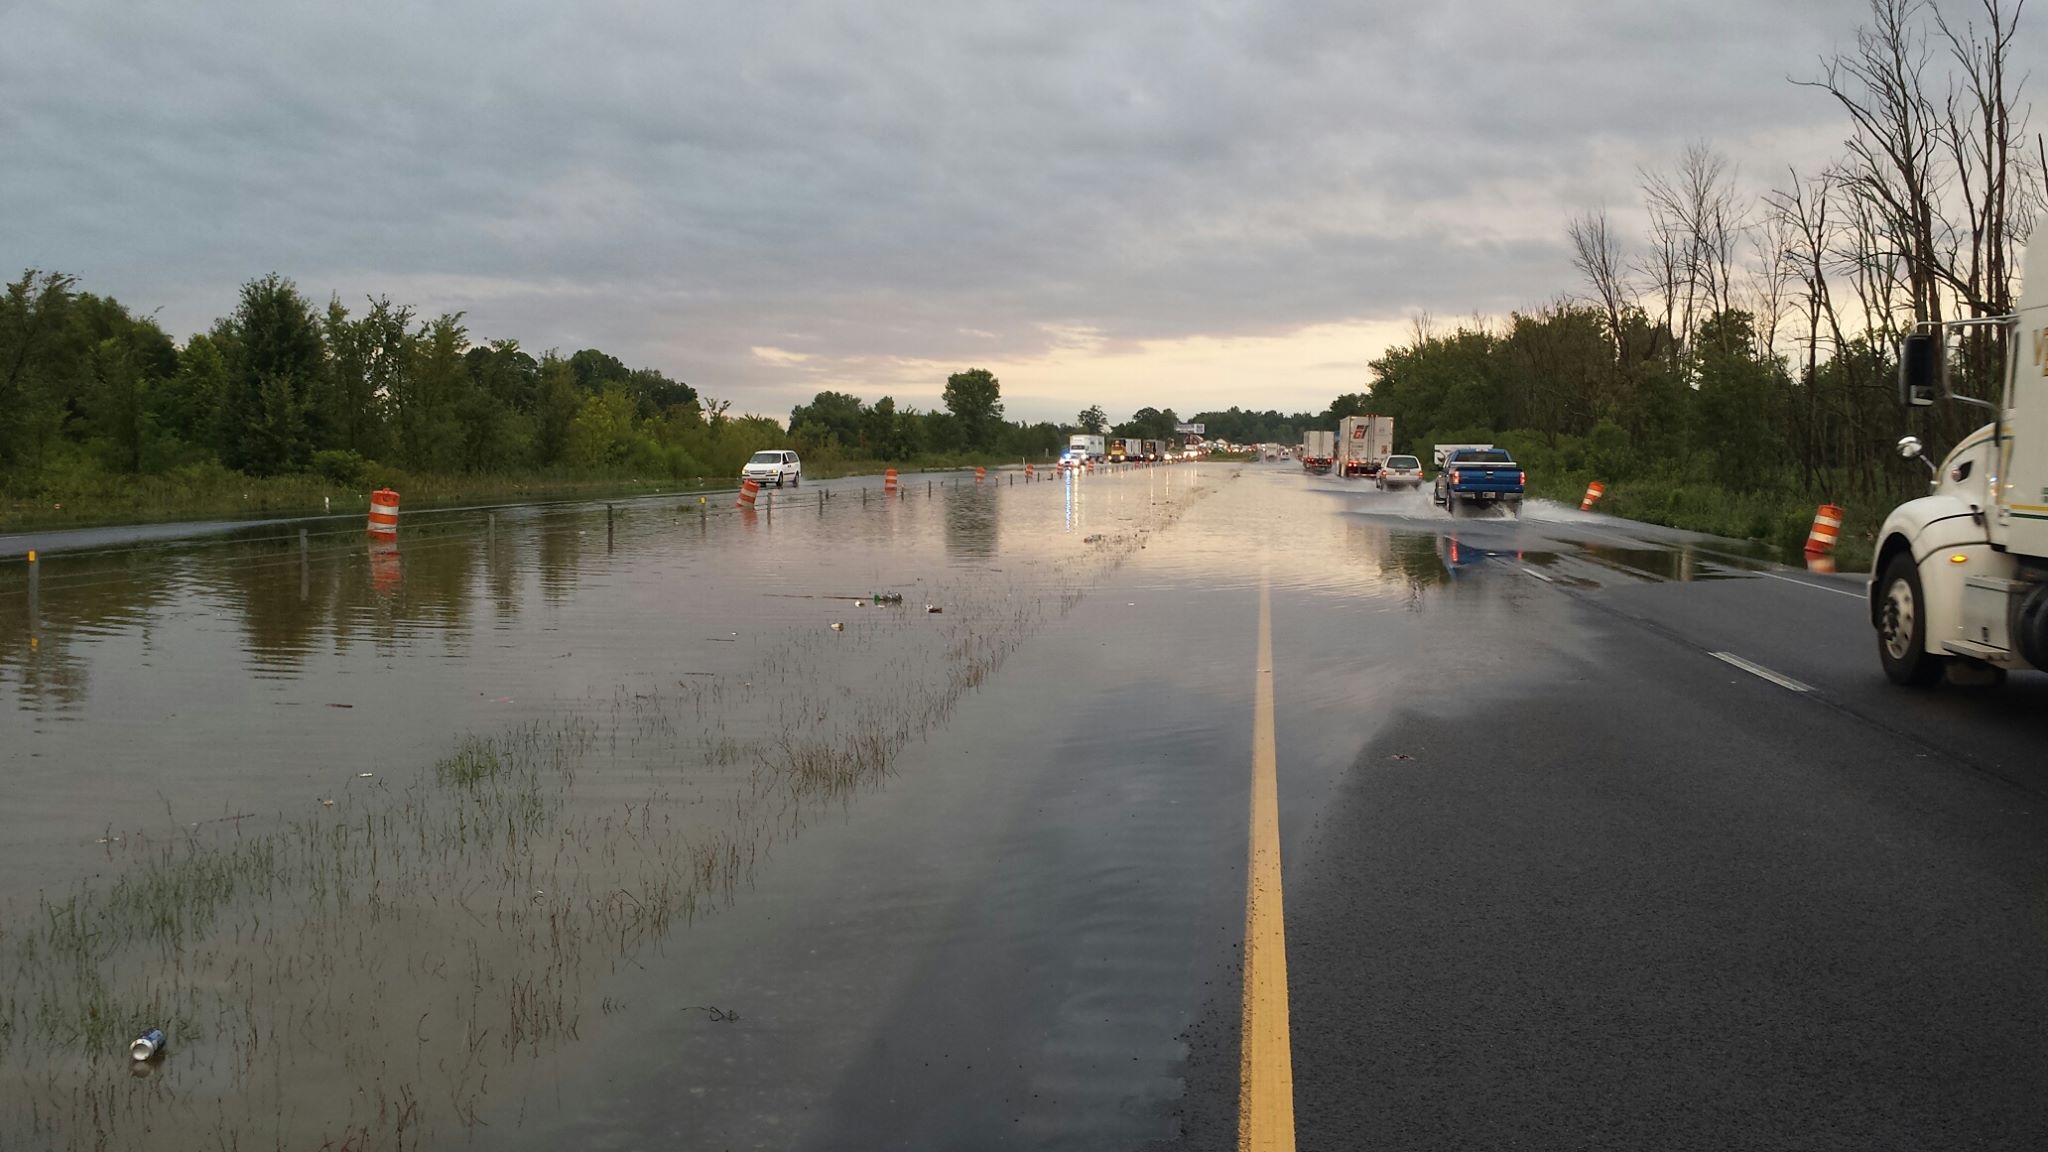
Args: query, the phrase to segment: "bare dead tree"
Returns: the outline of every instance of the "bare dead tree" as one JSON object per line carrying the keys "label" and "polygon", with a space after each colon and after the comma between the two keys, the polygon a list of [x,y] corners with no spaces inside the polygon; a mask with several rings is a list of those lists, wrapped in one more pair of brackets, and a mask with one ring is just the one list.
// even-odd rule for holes
{"label": "bare dead tree", "polygon": [[1734,186],[1734,177],[1726,159],[1702,140],[1688,146],[1673,173],[1643,171],[1642,186],[1652,225],[1652,250],[1674,275],[1665,277],[1674,299],[1667,303],[1667,315],[1675,303],[1679,338],[1689,348],[1702,318],[1735,307],[1734,290],[1738,251],[1743,240],[1745,207]]}
{"label": "bare dead tree", "polygon": [[1943,314],[1937,233],[1942,225],[1935,204],[1943,189],[1937,165],[1939,111],[1926,94],[1924,77],[1930,54],[1917,18],[1926,0],[1871,0],[1873,25],[1859,30],[1855,49],[1823,62],[1821,79],[1801,83],[1827,91],[1851,117],[1852,129],[1846,144],[1848,189],[1883,218],[1881,231],[1897,238],[1913,320],[1938,321]]}
{"label": "bare dead tree", "polygon": [[1611,342],[1619,363],[1625,366],[1631,362],[1626,316],[1637,305],[1634,290],[1628,279],[1627,264],[1619,243],[1610,228],[1606,213],[1603,209],[1586,213],[1568,223],[1568,232],[1573,250],[1573,263],[1585,279],[1594,300],[1601,308],[1606,318]]}

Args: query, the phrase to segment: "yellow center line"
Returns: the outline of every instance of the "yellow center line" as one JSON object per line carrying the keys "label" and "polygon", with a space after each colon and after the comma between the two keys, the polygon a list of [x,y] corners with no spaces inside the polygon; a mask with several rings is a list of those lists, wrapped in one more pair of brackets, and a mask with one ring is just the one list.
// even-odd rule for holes
{"label": "yellow center line", "polygon": [[1245,939],[1238,1146],[1241,1152],[1294,1152],[1295,1135],[1277,796],[1270,588],[1263,572],[1259,598],[1259,628],[1253,742],[1249,869]]}

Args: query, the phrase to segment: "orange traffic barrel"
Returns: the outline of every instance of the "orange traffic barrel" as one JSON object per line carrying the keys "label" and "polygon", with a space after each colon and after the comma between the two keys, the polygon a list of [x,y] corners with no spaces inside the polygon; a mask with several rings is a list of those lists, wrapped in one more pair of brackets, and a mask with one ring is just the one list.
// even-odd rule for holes
{"label": "orange traffic barrel", "polygon": [[885,491],[892,493],[896,491],[898,483],[898,475],[897,470],[891,468],[885,470],[884,476],[885,484]]}
{"label": "orange traffic barrel", "polygon": [[1832,554],[1809,552],[1805,556],[1805,562],[1807,570],[1817,573],[1835,573],[1837,569],[1836,561]]}
{"label": "orange traffic barrel", "polygon": [[759,483],[752,479],[744,480],[735,504],[735,508],[754,509],[760,488]]}
{"label": "orange traffic barrel", "polygon": [[975,476],[977,484],[984,483],[986,471],[985,467],[977,466],[975,470]]}
{"label": "orange traffic barrel", "polygon": [[1830,504],[1819,505],[1804,551],[1808,554],[1824,554],[1832,551],[1836,543],[1840,528],[1843,511],[1841,507]]}
{"label": "orange traffic barrel", "polygon": [[1028,463],[1024,466],[1024,475],[1029,483],[1034,475],[1034,466]]}
{"label": "orange traffic barrel", "polygon": [[1605,485],[1601,482],[1595,481],[1590,483],[1582,500],[1580,511],[1590,511],[1594,504],[1604,495]]}
{"label": "orange traffic barrel", "polygon": [[370,535],[385,537],[395,537],[397,533],[400,499],[399,493],[385,487],[375,491],[372,495],[367,530]]}

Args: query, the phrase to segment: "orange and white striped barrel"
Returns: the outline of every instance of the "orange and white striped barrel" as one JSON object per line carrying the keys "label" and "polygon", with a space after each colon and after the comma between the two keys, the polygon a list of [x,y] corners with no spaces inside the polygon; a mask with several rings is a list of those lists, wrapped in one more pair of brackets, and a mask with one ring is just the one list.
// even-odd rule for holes
{"label": "orange and white striped barrel", "polygon": [[1810,552],[1805,555],[1806,569],[1812,572],[1826,574],[1837,572],[1837,566],[1835,558],[1831,554]]}
{"label": "orange and white striped barrel", "polygon": [[896,491],[898,484],[898,475],[897,470],[891,468],[885,470],[884,477],[885,487],[885,491],[891,493]]}
{"label": "orange and white striped barrel", "polygon": [[982,484],[985,479],[986,471],[985,467],[977,466],[975,470],[975,477],[977,484]]}
{"label": "orange and white striped barrel", "polygon": [[745,479],[735,502],[735,508],[751,509],[755,507],[760,487],[759,483],[752,479]]}
{"label": "orange and white striped barrel", "polygon": [[1809,555],[1829,553],[1833,550],[1839,533],[1843,512],[1841,507],[1830,504],[1822,504],[1817,510],[1804,551]]}
{"label": "orange and white striped barrel", "polygon": [[397,533],[400,499],[399,493],[385,487],[375,491],[372,495],[367,527],[368,535],[395,538]]}
{"label": "orange and white striped barrel", "polygon": [[1024,474],[1027,482],[1031,481],[1034,475],[1034,466],[1028,463],[1024,467]]}
{"label": "orange and white striped barrel", "polygon": [[1604,495],[1605,489],[1604,483],[1596,481],[1590,483],[1582,500],[1580,511],[1586,511],[1591,510],[1594,504]]}

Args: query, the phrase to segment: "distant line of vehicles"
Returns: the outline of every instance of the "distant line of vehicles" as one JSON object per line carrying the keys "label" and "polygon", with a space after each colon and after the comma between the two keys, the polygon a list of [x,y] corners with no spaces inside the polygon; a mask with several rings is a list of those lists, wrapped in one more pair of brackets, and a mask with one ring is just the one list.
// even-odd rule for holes
{"label": "distant line of vehicles", "polygon": [[1169,440],[1123,437],[1108,437],[1090,434],[1070,435],[1069,446],[1062,455],[1060,463],[1067,466],[1092,463],[1155,462],[1192,458],[1192,450],[1182,449]]}
{"label": "distant line of vehicles", "polygon": [[[1295,451],[1305,471],[1318,475],[1333,474],[1351,479],[1372,479],[1380,490],[1420,487],[1427,479],[1417,456],[1394,453],[1394,420],[1390,417],[1366,415],[1341,418],[1336,430],[1307,430]],[[1526,474],[1507,451],[1490,444],[1435,444],[1432,459],[1437,471],[1431,500],[1455,516],[1460,505],[1498,504],[1518,512],[1526,488]]]}

